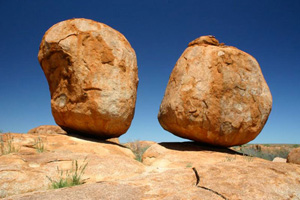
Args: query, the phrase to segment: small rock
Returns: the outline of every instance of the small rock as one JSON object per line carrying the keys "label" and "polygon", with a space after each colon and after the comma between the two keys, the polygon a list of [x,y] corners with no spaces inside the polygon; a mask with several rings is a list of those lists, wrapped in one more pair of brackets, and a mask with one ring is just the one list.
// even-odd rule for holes
{"label": "small rock", "polygon": [[273,162],[277,162],[286,163],[287,161],[288,160],[280,157],[275,157],[273,160]]}

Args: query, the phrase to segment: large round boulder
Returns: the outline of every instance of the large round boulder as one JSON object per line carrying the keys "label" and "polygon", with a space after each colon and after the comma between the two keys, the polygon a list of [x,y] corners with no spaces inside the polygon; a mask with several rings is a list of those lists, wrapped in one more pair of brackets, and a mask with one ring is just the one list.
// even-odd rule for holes
{"label": "large round boulder", "polygon": [[45,34],[40,45],[40,49],[38,55],[38,59],[47,79],[51,95],[51,103],[52,113],[57,124],[67,131],[73,131],[85,133],[106,138],[117,137],[125,133],[129,128],[134,115],[136,96],[138,81],[138,72],[135,52],[128,41],[121,33],[106,25],[92,20],[84,19],[70,19],[56,24],[49,29]]}
{"label": "large round boulder", "polygon": [[264,78],[259,65],[255,58],[248,54],[234,47],[219,44],[218,40],[212,36],[203,36],[191,42],[178,60],[171,74],[159,111],[158,118],[161,125],[164,129],[178,136],[200,142],[220,146],[231,146],[244,144],[252,140],[260,133],[266,122],[270,113],[272,106],[272,96]]}

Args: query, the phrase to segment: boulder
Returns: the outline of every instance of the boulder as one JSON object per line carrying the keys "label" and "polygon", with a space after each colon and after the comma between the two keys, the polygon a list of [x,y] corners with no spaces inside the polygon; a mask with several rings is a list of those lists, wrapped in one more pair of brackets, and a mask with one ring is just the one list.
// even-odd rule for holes
{"label": "boulder", "polygon": [[43,125],[39,126],[35,128],[29,130],[28,133],[29,134],[38,134],[36,135],[41,134],[63,134],[63,135],[67,134],[61,127],[54,125]]}
{"label": "boulder", "polygon": [[126,132],[130,126],[134,113],[138,80],[138,72],[135,52],[125,37],[120,33],[107,25],[94,21],[86,19],[72,19],[60,22],[51,27],[45,34],[41,42],[38,55],[38,59],[46,77],[48,82],[51,95],[51,106],[53,116],[57,124],[67,131],[74,131],[106,138],[118,137]]}
{"label": "boulder", "polygon": [[259,65],[254,57],[234,47],[219,44],[218,40],[212,36],[203,36],[190,43],[177,62],[172,72],[159,110],[158,119],[163,128],[177,136],[208,144],[226,147],[245,144],[254,139],[260,133],[266,122],[270,113],[272,106],[272,97]]}
{"label": "boulder", "polygon": [[296,148],[293,148],[295,149],[291,150],[289,154],[288,153],[287,162],[290,163],[299,164],[300,166],[300,147]]}

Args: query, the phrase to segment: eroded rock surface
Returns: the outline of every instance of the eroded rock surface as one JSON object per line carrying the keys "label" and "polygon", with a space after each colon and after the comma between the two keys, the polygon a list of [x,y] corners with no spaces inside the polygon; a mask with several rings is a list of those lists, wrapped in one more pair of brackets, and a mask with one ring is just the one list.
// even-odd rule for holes
{"label": "eroded rock surface", "polygon": [[39,126],[35,128],[29,130],[28,133],[29,134],[38,134],[36,135],[43,134],[63,134],[63,135],[67,134],[66,131],[64,131],[61,127],[53,125],[43,125]]}
{"label": "eroded rock surface", "polygon": [[259,65],[255,59],[250,55],[234,47],[219,44],[218,40],[211,36],[203,36],[190,43],[188,48],[183,53],[177,62],[171,74],[160,108],[158,118],[161,125],[164,129],[178,136],[196,141],[219,146],[231,146],[244,144],[252,140],[260,133],[266,122],[270,113],[272,106],[272,96],[264,78]]}
{"label": "eroded rock surface", "polygon": [[[242,199],[300,199],[300,165],[285,163],[277,163],[257,158],[245,156],[226,148],[219,148],[200,145],[192,142],[180,143],[157,143],[141,141],[140,146],[151,144],[143,156],[143,163],[136,161],[134,155],[128,148],[116,143],[64,135],[42,133],[38,135],[32,134],[10,134],[10,138],[5,134],[1,134],[5,146],[9,138],[19,151],[4,155],[0,155],[0,195],[6,199],[41,199],[45,200],[62,199],[132,199],[136,200],[145,199],[202,199],[207,200]],[[80,167],[87,160],[88,164],[82,179],[85,184],[77,186],[55,190],[50,188],[51,183],[47,177],[58,180],[60,175],[56,167],[64,171],[72,169],[72,160],[77,160]],[[37,138],[41,138],[45,147],[44,151],[39,153],[36,146]]]}
{"label": "eroded rock surface", "polygon": [[117,137],[125,133],[130,126],[134,113],[138,80],[138,74],[136,56],[134,51],[129,43],[121,33],[104,24],[86,19],[70,19],[56,24],[49,29],[45,34],[40,45],[38,59],[48,81],[51,97],[51,103],[52,113],[57,124],[67,130],[82,132],[87,134],[96,135],[105,138]]}
{"label": "eroded rock surface", "polygon": [[198,175],[197,187],[215,194],[222,199],[239,200],[244,200],[251,199],[255,200],[266,199],[274,200],[281,199],[300,199],[300,166],[294,164],[282,163],[278,163],[262,159],[239,154],[237,152],[224,148],[217,148],[206,146],[200,146],[192,142],[184,143],[162,143],[153,145],[143,154],[143,164],[161,169],[166,169],[170,168],[174,169],[183,168],[196,170]]}
{"label": "eroded rock surface", "polygon": [[[88,163],[82,179],[86,183],[93,183],[101,181],[111,181],[125,179],[139,174],[145,171],[144,167],[141,163],[134,160],[134,154],[127,148],[117,143],[106,141],[92,140],[71,136],[55,134],[40,133],[39,135],[31,134],[8,134],[2,136],[6,148],[8,139],[17,151],[6,155],[0,155],[0,193],[3,197],[35,191],[42,191],[50,189],[51,183],[47,176],[55,180],[59,180],[60,173],[56,170],[58,169],[65,172],[72,169],[72,162],[78,161],[79,166]],[[37,152],[43,144],[43,152]]]}

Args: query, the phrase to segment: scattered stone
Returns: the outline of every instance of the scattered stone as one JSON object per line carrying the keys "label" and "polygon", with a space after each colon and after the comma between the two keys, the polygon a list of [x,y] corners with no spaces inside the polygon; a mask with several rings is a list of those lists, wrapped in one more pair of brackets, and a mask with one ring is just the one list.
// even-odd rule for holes
{"label": "scattered stone", "polygon": [[286,163],[287,161],[287,159],[279,157],[275,157],[273,160],[273,162],[277,162]]}
{"label": "scattered stone", "polygon": [[52,113],[56,123],[65,130],[78,132],[107,138],[118,137],[126,132],[130,126],[134,113],[138,80],[138,73],[136,55],[133,49],[125,37],[119,32],[104,24],[94,21],[86,19],[70,19],[56,24],[49,29],[45,34],[40,45],[38,59],[47,79],[51,96],[51,103]]}
{"label": "scattered stone", "polygon": [[293,148],[295,149],[291,150],[289,154],[288,153],[287,162],[290,163],[299,164],[300,166],[300,147],[296,148]]}
{"label": "scattered stone", "polygon": [[270,91],[261,71],[260,67],[256,60],[250,55],[234,47],[222,45],[212,36],[203,36],[190,43],[188,48],[183,53],[177,62],[171,74],[160,108],[158,119],[162,127],[166,130],[180,137],[190,139],[195,141],[213,145],[226,147],[245,144],[254,139],[260,133],[266,122],[270,113],[272,106],[272,97]]}

